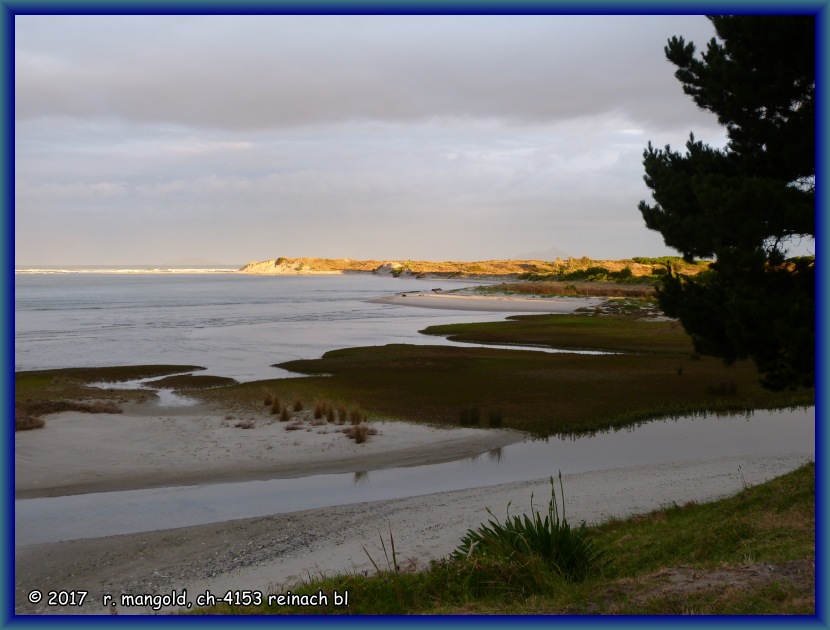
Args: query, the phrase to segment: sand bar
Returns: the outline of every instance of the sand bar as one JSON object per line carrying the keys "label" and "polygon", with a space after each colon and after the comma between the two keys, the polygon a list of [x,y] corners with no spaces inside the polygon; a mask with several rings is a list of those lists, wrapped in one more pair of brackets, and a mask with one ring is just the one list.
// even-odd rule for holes
{"label": "sand bar", "polygon": [[374,303],[437,309],[524,313],[571,313],[580,308],[593,308],[605,302],[605,298],[563,297],[533,297],[487,296],[434,292],[409,292],[376,298],[367,301]]}
{"label": "sand bar", "polygon": [[443,462],[472,456],[525,439],[522,433],[510,430],[444,429],[400,422],[369,422],[378,433],[359,445],[342,433],[343,426],[333,424],[313,425],[310,411],[294,416],[305,419],[296,430],[285,430],[291,424],[264,413],[256,417],[253,428],[240,428],[235,425],[250,418],[223,415],[205,407],[162,408],[152,405],[129,405],[123,414],[90,414],[69,412],[47,416],[44,429],[15,433],[15,492],[17,499],[180,485],[297,477],[313,474],[351,472]]}

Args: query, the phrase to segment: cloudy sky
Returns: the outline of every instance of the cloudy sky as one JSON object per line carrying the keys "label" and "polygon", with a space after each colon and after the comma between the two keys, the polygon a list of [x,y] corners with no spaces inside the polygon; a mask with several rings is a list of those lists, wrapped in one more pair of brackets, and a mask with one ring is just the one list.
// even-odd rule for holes
{"label": "cloudy sky", "polygon": [[189,258],[232,265],[289,255],[389,259],[469,260],[512,257],[557,248],[566,255],[614,258],[671,254],[659,234],[647,230],[636,207],[651,194],[643,182],[642,152],[648,142],[681,148],[692,130],[698,139],[722,147],[725,136],[712,115],[698,110],[682,90],[662,52],[667,39],[676,34],[703,46],[715,33],[703,16],[16,16],[15,21],[15,241],[16,265],[161,264]]}

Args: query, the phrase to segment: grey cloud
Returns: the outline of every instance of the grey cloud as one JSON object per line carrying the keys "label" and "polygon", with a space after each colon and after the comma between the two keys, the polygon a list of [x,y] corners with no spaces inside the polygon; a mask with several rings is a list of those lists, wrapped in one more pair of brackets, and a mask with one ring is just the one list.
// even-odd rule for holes
{"label": "grey cloud", "polygon": [[19,118],[62,115],[80,117],[112,116],[137,121],[242,130],[358,120],[408,121],[442,117],[481,117],[540,123],[624,109],[633,120],[649,120],[668,125],[688,118],[695,110],[682,93],[661,50],[669,36],[680,33],[701,42],[711,36],[711,26],[701,17],[617,16],[491,16],[443,17],[347,16],[325,17],[282,16],[174,18],[125,16],[85,17],[19,16],[16,21],[16,105]]}
{"label": "grey cloud", "polygon": [[680,32],[700,43],[709,37],[709,23],[701,17],[485,17],[405,18],[361,16],[331,17],[172,17],[20,16],[16,17],[15,248],[19,263],[78,264],[164,261],[189,256],[239,263],[278,256],[493,258],[557,246],[576,255],[615,257],[666,253],[659,236],[645,230],[635,204],[650,195],[642,180],[641,154],[646,143],[682,145],[691,129],[703,141],[720,144],[724,136],[713,117],[701,114],[683,93],[661,51],[667,37]]}

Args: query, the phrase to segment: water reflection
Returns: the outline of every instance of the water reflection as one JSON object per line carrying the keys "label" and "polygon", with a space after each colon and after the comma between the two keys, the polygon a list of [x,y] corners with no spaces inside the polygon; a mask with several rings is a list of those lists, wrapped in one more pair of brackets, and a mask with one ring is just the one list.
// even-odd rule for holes
{"label": "water reflection", "polygon": [[695,417],[677,418],[645,422],[638,429],[608,430],[589,436],[530,440],[486,452],[486,456],[437,464],[293,478],[159,488],[32,499],[15,500],[15,545],[88,537],[94,537],[178,527],[360,502],[382,500],[531,480],[544,479],[560,471],[565,475],[594,471],[751,456],[802,456],[806,459],[815,459],[815,407],[796,410],[758,411],[750,415],[699,414]]}
{"label": "water reflection", "polygon": [[499,463],[502,462],[504,455],[504,451],[503,447],[498,447],[487,452],[488,460]]}
{"label": "water reflection", "polygon": [[631,420],[624,415],[617,418],[617,422],[622,421],[627,423],[621,426],[616,424],[593,430],[578,432],[574,431],[562,432],[548,436],[533,436],[532,441],[548,443],[552,440],[568,440],[576,442],[589,438],[619,433],[632,433],[645,426],[651,425],[657,422],[666,423],[678,423],[697,419],[702,420],[710,418],[720,419],[731,418],[738,419],[743,418],[747,423],[757,413],[766,414],[806,413],[815,408],[807,405],[799,405],[780,409],[756,410],[749,408],[727,408],[717,411],[683,411],[673,412],[669,410],[659,411],[660,419],[655,420],[653,415],[641,420]]}

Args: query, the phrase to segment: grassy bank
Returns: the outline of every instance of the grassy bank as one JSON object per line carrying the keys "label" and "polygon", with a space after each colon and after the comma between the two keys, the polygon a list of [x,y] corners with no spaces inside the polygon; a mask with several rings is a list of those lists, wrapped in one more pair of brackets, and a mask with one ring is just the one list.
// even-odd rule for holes
{"label": "grassy bank", "polygon": [[[415,560],[397,557],[393,552],[394,532],[386,535],[387,558],[374,559],[378,570],[372,575],[344,574],[309,580],[291,589],[294,594],[328,593],[328,606],[218,606],[195,614],[554,614],[742,614],[751,615],[780,614],[809,615],[815,613],[815,468],[811,463],[787,475],[744,491],[733,497],[708,504],[673,505],[651,513],[589,527],[585,533],[593,546],[602,551],[602,561],[595,572],[579,580],[568,579],[548,565],[526,555],[507,561],[488,561],[477,556],[455,559],[449,557],[414,571]],[[349,607],[332,605],[334,592],[349,594]]]}

